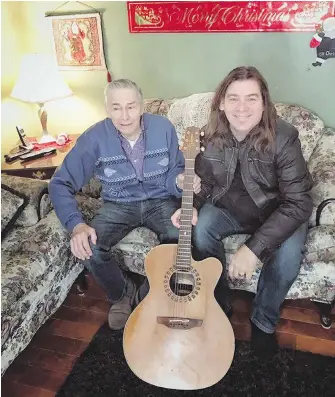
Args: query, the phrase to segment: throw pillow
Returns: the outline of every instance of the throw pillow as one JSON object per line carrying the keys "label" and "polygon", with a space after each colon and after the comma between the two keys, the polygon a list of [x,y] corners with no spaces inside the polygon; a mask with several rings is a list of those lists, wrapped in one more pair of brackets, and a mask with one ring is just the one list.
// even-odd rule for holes
{"label": "throw pillow", "polygon": [[43,180],[25,178],[11,175],[1,174],[2,184],[7,186],[22,194],[29,199],[29,201],[16,221],[16,225],[25,227],[34,225],[52,209],[48,192],[48,182]]}
{"label": "throw pillow", "polygon": [[7,234],[11,229],[15,223],[17,219],[21,214],[28,202],[28,198],[23,194],[18,192],[13,189],[1,184],[1,240],[3,240]]}

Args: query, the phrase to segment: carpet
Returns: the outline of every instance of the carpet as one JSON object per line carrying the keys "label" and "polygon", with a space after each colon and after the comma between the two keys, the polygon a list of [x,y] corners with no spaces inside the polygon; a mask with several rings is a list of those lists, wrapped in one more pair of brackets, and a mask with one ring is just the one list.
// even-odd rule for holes
{"label": "carpet", "polygon": [[275,397],[279,396],[322,397],[335,396],[335,358],[328,357],[302,352],[282,349],[272,359],[260,360],[252,351],[248,342],[236,341],[236,347],[234,359],[231,368],[223,379],[215,385],[209,388],[197,391],[182,391],[162,389],[148,384],[137,378],[130,370],[124,358],[122,343],[123,331],[111,331],[105,323],[98,331],[87,348],[77,360],[72,370],[56,397],[183,397],[247,397],[260,396]]}

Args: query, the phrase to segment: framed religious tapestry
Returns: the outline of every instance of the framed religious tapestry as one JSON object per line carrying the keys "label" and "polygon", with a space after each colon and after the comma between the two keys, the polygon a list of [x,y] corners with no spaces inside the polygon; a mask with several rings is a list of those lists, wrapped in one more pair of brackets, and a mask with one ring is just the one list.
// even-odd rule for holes
{"label": "framed religious tapestry", "polygon": [[51,26],[54,49],[59,69],[62,70],[85,70],[106,69],[105,57],[103,49],[103,41],[101,25],[101,17],[99,13],[88,13],[84,14],[63,15],[51,16],[46,17],[50,20]]}

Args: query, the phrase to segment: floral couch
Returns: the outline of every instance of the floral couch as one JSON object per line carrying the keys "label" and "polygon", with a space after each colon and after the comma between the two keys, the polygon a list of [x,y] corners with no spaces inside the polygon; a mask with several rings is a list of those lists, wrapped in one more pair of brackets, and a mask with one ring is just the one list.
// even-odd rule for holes
{"label": "floral couch", "polygon": [[[2,237],[2,374],[17,355],[26,347],[39,327],[54,313],[64,300],[71,286],[84,268],[70,253],[69,235],[61,226],[48,200],[47,182],[2,175],[2,211]],[[299,276],[289,291],[287,299],[308,298],[327,303],[333,302],[335,292],[335,202],[326,199],[335,198],[335,129],[327,128],[317,115],[299,106],[277,103],[276,107],[279,115],[294,125],[299,131],[304,155],[314,180],[312,192],[314,203],[314,210],[309,223],[310,227],[306,244],[306,251]],[[151,99],[145,101],[145,111],[167,116],[175,124],[179,139],[185,127],[192,126],[202,127],[206,122],[213,93],[204,93],[173,100]],[[123,268],[144,275],[144,259],[149,250],[158,243],[157,236],[151,231],[145,228],[136,228],[112,248]],[[75,197],[87,223],[91,220],[101,204],[100,193],[101,187],[97,179],[93,178]],[[231,288],[255,292],[261,268],[260,264],[250,281],[230,281]],[[248,236],[236,235],[224,239],[227,261]],[[320,215],[320,203],[323,210]]]}
{"label": "floral couch", "polygon": [[[331,304],[334,300],[335,292],[335,129],[325,127],[324,122],[315,114],[301,106],[275,103],[278,115],[292,124],[298,129],[304,157],[307,162],[314,181],[314,185],[311,193],[313,197],[314,209],[309,221],[309,229],[306,245],[306,250],[299,275],[288,294],[287,299],[309,298],[313,300],[326,303],[322,308],[324,317],[320,319],[324,327],[329,327]],[[145,101],[145,111],[166,116],[174,123],[179,139],[187,126],[203,127],[208,117],[213,92],[190,95],[184,98],[168,100],[158,99],[150,99]],[[144,260],[146,255],[152,247],[158,243],[157,236],[151,231],[145,228],[137,228],[131,232],[113,248],[115,254],[119,259],[125,270],[130,270],[137,273],[144,274]],[[255,292],[262,265],[259,264],[251,280],[230,280],[231,288]],[[228,237],[223,240],[228,264],[230,258],[249,236],[240,234]],[[100,197],[100,183],[93,178],[85,188],[83,193],[96,198]]]}
{"label": "floral couch", "polygon": [[[306,245],[306,250],[299,275],[289,291],[287,299],[309,298],[313,300],[326,303],[326,305],[320,305],[323,312],[321,319],[323,326],[329,327],[331,305],[327,305],[333,303],[335,294],[335,129],[326,127],[321,119],[314,113],[300,106],[277,103],[275,105],[279,116],[292,124],[298,129],[304,157],[307,162],[314,181],[314,185],[311,193],[313,198],[314,208],[309,221],[309,229]],[[155,99],[145,100],[145,110],[149,112],[163,115],[169,118],[175,125],[179,139],[186,127],[191,126],[201,127],[205,125],[208,118],[213,92],[192,95],[184,98],[169,100]],[[151,231],[145,228],[138,228],[131,232],[119,243],[114,247],[114,251],[119,258],[125,269],[144,274],[144,259],[149,250],[158,242],[156,235]],[[250,281],[242,280],[229,281],[231,288],[255,292],[262,265],[260,263]],[[248,237],[247,235],[235,235],[224,239],[227,262]],[[99,196],[99,184],[92,180],[91,185],[95,198]]]}
{"label": "floral couch", "polygon": [[[77,263],[70,254],[68,233],[62,228],[52,208],[48,194],[48,182],[6,175],[1,174],[1,228],[2,234],[1,265],[1,345],[2,349],[1,370],[2,375],[13,360],[28,344],[38,329],[58,308],[62,303],[67,295],[70,288],[83,269],[82,264]],[[84,202],[91,203],[86,198]]]}
{"label": "floral couch", "polygon": [[[288,294],[287,299],[309,298],[322,302],[329,303],[333,301],[335,294],[335,129],[326,127],[321,119],[315,114],[300,106],[277,103],[275,105],[279,116],[291,123],[298,129],[304,156],[307,162],[314,181],[312,192],[314,207],[312,215],[309,221],[309,227],[304,258],[299,275]],[[209,92],[172,100],[153,99],[145,101],[145,111],[163,115],[167,117],[174,123],[179,138],[187,126],[203,127],[208,117],[213,92]],[[149,250],[158,242],[156,235],[151,231],[145,228],[137,228],[130,233],[113,248],[125,268],[137,273],[144,274],[144,259]],[[228,264],[230,258],[249,236],[246,235],[237,235],[228,237],[223,240]],[[260,263],[250,281],[240,280],[230,281],[231,288],[255,292],[261,268]],[[91,187],[95,197],[99,197],[99,185],[97,181],[91,180]],[[317,210],[322,202],[323,211],[317,216]],[[326,202],[323,201],[334,198]]]}

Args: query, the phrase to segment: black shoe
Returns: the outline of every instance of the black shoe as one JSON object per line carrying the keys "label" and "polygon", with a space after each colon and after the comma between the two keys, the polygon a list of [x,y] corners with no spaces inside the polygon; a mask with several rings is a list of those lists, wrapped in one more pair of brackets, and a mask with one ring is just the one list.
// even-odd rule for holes
{"label": "black shoe", "polygon": [[250,320],[251,326],[251,344],[252,348],[257,355],[262,357],[266,357],[268,358],[276,354],[279,348],[275,333],[275,332],[270,334],[265,332],[260,329]]}
{"label": "black shoe", "polygon": [[322,66],[322,63],[317,61],[315,62],[314,62],[311,64],[315,67],[318,66]]}
{"label": "black shoe", "polygon": [[136,294],[136,285],[132,280],[128,279],[126,283],[126,290],[122,298],[117,302],[112,305],[109,311],[108,316],[108,322],[110,329],[114,330],[118,330],[123,329],[132,311],[135,298]]}

